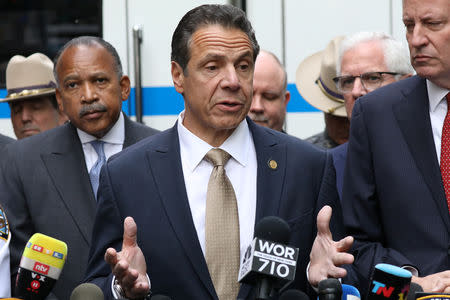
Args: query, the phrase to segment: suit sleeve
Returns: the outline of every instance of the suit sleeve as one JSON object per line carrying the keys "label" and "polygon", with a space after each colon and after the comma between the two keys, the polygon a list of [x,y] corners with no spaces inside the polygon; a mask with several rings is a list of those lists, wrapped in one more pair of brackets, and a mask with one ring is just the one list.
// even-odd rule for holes
{"label": "suit sleeve", "polygon": [[111,287],[112,275],[110,267],[104,260],[105,251],[110,247],[114,248],[119,252],[122,246],[123,232],[123,221],[124,217],[121,216],[115,200],[113,186],[110,179],[107,164],[103,166],[100,177],[100,182],[98,192],[98,202],[93,231],[86,277],[85,281],[94,283],[100,287],[103,291],[105,299],[113,299]]}
{"label": "suit sleeve", "polygon": [[399,266],[408,265],[413,265],[406,257],[397,251],[389,248],[385,248],[383,239],[385,230],[389,230],[389,228],[384,228],[381,213],[382,209],[379,202],[376,184],[376,178],[373,163],[371,147],[370,133],[367,127],[362,102],[357,100],[353,110],[350,137],[344,181],[342,204],[343,208],[344,222],[346,226],[348,234],[353,235],[359,248],[355,253],[355,261],[353,266],[364,278],[367,283],[373,270],[374,265],[382,262]]}
{"label": "suit sleeve", "polygon": [[9,222],[12,235],[10,245],[11,284],[14,285],[21,257],[27,242],[31,236],[35,231],[32,221],[32,217],[29,210],[26,197],[24,193],[23,185],[18,172],[16,158],[20,158],[20,151],[16,155],[12,155],[17,151],[13,143],[3,149],[4,156],[1,161],[0,184],[0,203],[5,210]]}

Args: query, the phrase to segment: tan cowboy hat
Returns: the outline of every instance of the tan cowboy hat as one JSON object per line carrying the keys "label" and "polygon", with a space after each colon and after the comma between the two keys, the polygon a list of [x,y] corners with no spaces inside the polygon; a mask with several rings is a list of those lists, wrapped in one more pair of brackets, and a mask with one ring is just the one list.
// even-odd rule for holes
{"label": "tan cowboy hat", "polygon": [[6,73],[6,82],[7,94],[6,98],[0,100],[0,102],[7,102],[26,99],[39,96],[43,96],[55,94],[56,83],[53,73],[53,62],[48,57],[41,53],[36,53],[25,58],[24,56],[18,55],[11,58],[7,66]]}
{"label": "tan cowboy hat", "polygon": [[339,43],[343,40],[344,36],[339,36],[330,41],[325,50],[316,53],[308,57],[301,62],[297,69],[296,76],[296,86],[299,92],[304,99],[313,106],[322,111],[337,116],[345,117],[346,113],[343,95],[339,93],[333,80],[336,75],[336,64],[338,59]]}

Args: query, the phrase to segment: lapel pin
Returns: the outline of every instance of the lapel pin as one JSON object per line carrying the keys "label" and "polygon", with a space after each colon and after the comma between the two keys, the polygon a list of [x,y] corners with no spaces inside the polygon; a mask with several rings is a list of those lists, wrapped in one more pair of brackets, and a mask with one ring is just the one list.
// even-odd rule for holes
{"label": "lapel pin", "polygon": [[269,169],[270,167],[272,170],[276,170],[278,165],[276,161],[272,159],[271,158],[268,162]]}

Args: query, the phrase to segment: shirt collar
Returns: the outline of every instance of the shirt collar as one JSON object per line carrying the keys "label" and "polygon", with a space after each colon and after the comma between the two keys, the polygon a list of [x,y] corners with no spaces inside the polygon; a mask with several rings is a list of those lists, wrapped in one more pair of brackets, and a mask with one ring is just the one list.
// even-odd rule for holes
{"label": "shirt collar", "polygon": [[426,81],[428,94],[430,108],[430,112],[434,112],[439,104],[443,99],[449,92],[449,90],[443,88],[438,86],[427,79]]}
{"label": "shirt collar", "polygon": [[[123,113],[120,113],[119,118],[113,126],[107,133],[107,134],[100,139],[102,141],[109,144],[118,144],[123,145],[125,137],[125,125]],[[79,137],[82,144],[85,144],[97,139],[96,137],[89,134],[77,128],[77,132]]]}
{"label": "shirt collar", "polygon": [[[177,126],[180,143],[180,147],[187,153],[189,153],[189,159],[184,160],[188,169],[192,172],[199,164],[203,159],[207,152],[214,147],[204,141],[191,132],[183,125],[184,111],[178,116],[178,121]],[[231,136],[226,139],[224,143],[220,146],[218,148],[222,149],[229,153],[233,159],[243,166],[247,166],[250,146],[252,139],[250,131],[246,119],[244,119],[233,132]]]}

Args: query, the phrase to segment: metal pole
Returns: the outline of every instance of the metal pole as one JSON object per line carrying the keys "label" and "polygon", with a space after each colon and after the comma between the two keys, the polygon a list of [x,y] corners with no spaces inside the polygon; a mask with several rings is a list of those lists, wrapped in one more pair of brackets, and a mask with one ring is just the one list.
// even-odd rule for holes
{"label": "metal pole", "polygon": [[140,49],[142,41],[142,30],[141,26],[137,25],[133,27],[133,45],[134,61],[135,95],[136,118],[136,122],[143,123],[142,118],[142,95],[141,72],[141,53]]}

